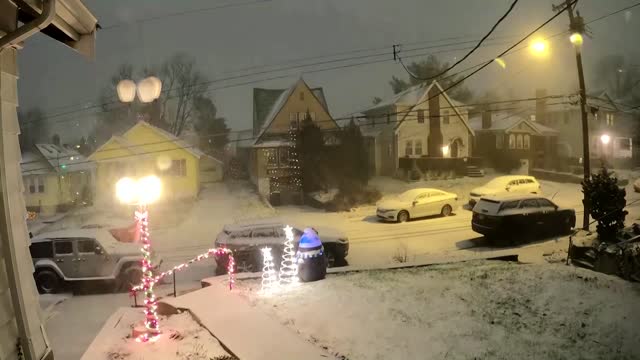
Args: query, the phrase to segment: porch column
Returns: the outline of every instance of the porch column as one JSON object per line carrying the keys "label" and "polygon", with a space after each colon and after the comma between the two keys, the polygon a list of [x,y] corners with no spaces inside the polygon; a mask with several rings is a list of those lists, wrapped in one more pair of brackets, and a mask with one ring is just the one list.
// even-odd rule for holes
{"label": "porch column", "polygon": [[47,343],[41,318],[41,312],[33,275],[34,270],[29,249],[30,242],[26,222],[26,209],[23,193],[23,186],[20,166],[21,156],[18,140],[19,128],[16,109],[18,105],[17,96],[17,50],[13,48],[0,49],[0,189],[2,193],[2,202],[0,209],[0,358],[19,358],[16,352],[18,340],[26,360],[53,359],[53,354]]}

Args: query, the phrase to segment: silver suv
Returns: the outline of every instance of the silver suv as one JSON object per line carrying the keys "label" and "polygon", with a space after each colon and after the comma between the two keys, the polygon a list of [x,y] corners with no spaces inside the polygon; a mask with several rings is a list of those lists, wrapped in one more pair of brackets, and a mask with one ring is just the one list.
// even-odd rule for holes
{"label": "silver suv", "polygon": [[[117,241],[110,232],[104,229],[74,229],[43,233],[31,239],[30,251],[35,270],[34,277],[38,290],[42,293],[55,293],[67,282],[90,280],[108,280],[115,281],[119,289],[128,290],[131,285],[136,285],[140,282],[142,274],[140,263],[142,258],[139,246],[132,243],[125,243]],[[159,265],[158,259],[154,259],[153,263]]]}

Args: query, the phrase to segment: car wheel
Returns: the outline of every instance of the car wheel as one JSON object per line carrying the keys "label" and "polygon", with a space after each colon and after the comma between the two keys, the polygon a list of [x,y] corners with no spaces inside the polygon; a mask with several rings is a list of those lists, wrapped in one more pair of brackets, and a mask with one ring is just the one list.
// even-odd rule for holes
{"label": "car wheel", "polygon": [[409,218],[409,213],[406,211],[402,211],[398,214],[397,218],[397,222],[399,223],[403,223],[408,221],[410,217]]}
{"label": "car wheel", "polygon": [[121,273],[119,277],[119,285],[118,287],[120,291],[128,291],[142,282],[143,273],[141,268],[138,266],[130,266]]}
{"label": "car wheel", "polygon": [[441,216],[445,217],[450,216],[452,212],[452,207],[448,204],[444,206],[443,207],[441,210]]}
{"label": "car wheel", "polygon": [[40,293],[46,294],[50,294],[55,293],[59,291],[62,284],[62,279],[52,270],[44,269],[37,272],[35,276],[35,280],[37,288]]}
{"label": "car wheel", "polygon": [[334,267],[337,265],[338,261],[334,252],[332,251],[325,251],[325,256],[327,260],[327,267],[330,268]]}

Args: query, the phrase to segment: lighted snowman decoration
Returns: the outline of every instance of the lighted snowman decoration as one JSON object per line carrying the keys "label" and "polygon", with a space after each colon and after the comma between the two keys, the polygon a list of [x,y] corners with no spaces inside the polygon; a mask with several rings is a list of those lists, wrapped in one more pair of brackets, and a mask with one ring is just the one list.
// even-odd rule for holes
{"label": "lighted snowman decoration", "polygon": [[300,280],[304,282],[317,281],[325,278],[327,265],[327,260],[324,253],[324,249],[322,243],[316,230],[311,228],[306,228],[300,238],[296,256],[298,264],[298,275]]}

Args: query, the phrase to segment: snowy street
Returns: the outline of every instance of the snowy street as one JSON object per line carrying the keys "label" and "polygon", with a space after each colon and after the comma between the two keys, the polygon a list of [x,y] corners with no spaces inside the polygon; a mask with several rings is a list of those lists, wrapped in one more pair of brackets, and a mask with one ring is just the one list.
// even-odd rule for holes
{"label": "snowy street", "polygon": [[[244,187],[227,188],[226,184],[204,191],[201,199],[192,204],[183,204],[181,210],[174,212],[158,209],[151,215],[152,232],[155,248],[165,260],[164,267],[181,263],[213,246],[214,237],[224,224],[261,218],[276,217],[295,224],[332,227],[343,231],[349,236],[350,246],[348,261],[350,265],[361,266],[389,264],[397,261],[393,257],[406,256],[406,261],[420,260],[422,256],[446,258],[466,251],[483,250],[486,246],[481,235],[470,230],[471,212],[462,207],[470,188],[489,179],[468,179],[454,190],[460,194],[460,206],[454,211],[454,215],[446,218],[437,217],[417,220],[401,224],[379,222],[375,217],[375,207],[370,206],[358,208],[346,213],[331,213],[307,207],[290,206],[273,209],[267,207],[252,193]],[[97,294],[91,290],[73,294],[53,295],[41,295],[42,309],[48,308],[47,328],[53,344],[68,343],[61,351],[63,359],[73,359],[82,354],[104,322],[118,307],[131,305],[132,301],[126,293],[114,294],[106,287]],[[541,181],[544,193],[559,205],[576,209],[578,226],[581,224],[581,194],[579,185]],[[86,213],[75,216],[69,216],[59,222],[53,228],[76,227],[84,224],[101,223],[122,226],[131,223],[125,212],[107,213],[91,210]],[[206,260],[177,274],[178,293],[200,288],[200,280],[213,275],[215,267],[213,260]],[[529,248],[558,244],[555,238],[520,246],[517,251],[525,252]],[[640,216],[640,207],[633,204],[629,209],[628,223]],[[172,293],[172,284],[161,285],[158,291],[161,297]],[[640,197],[629,187],[627,191],[627,202],[631,203]],[[65,327],[73,323],[72,332],[61,333],[55,330]],[[415,187],[436,185],[398,183],[402,185]],[[389,196],[395,193],[386,188],[385,195]],[[377,186],[388,186],[388,179],[384,183]],[[90,320],[85,316],[92,313]],[[401,187],[396,193],[405,190]],[[65,300],[56,305],[58,300]]]}

